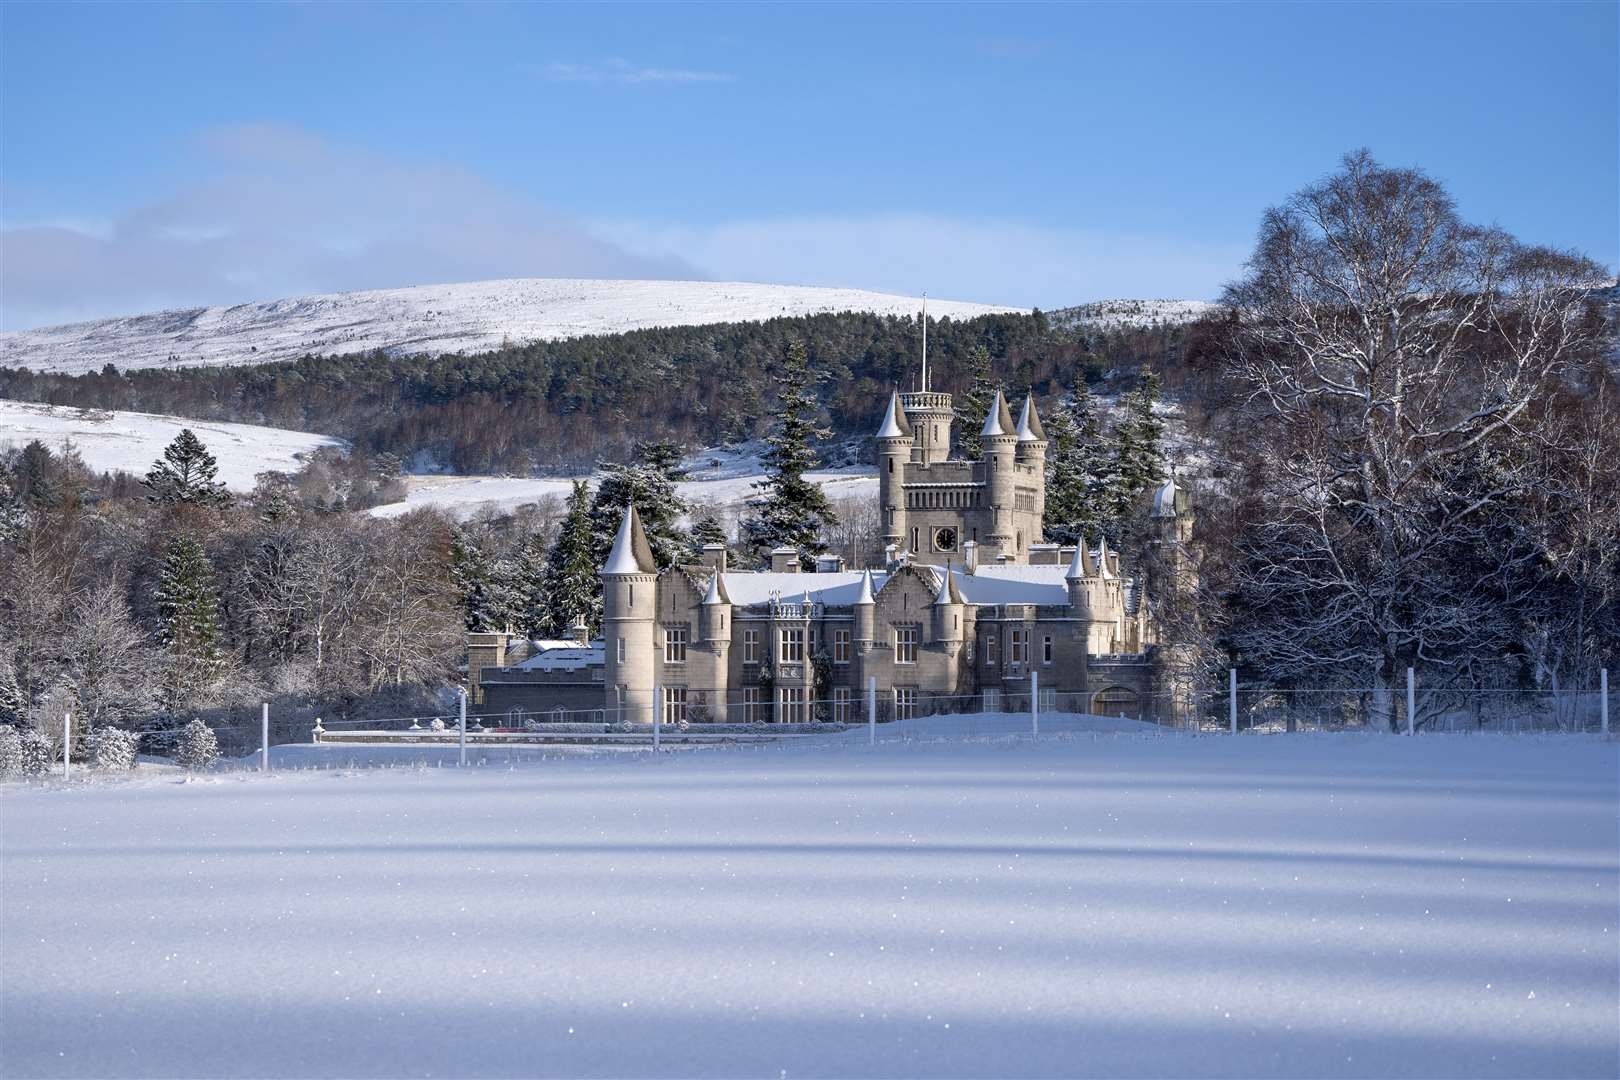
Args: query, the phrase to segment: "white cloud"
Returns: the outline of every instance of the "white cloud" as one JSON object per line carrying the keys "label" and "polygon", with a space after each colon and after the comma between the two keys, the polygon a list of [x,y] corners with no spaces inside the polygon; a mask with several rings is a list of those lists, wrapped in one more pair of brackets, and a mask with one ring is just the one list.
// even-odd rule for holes
{"label": "white cloud", "polygon": [[543,78],[555,82],[632,85],[725,83],[735,81],[734,75],[710,71],[637,66],[622,58],[612,57],[596,63],[569,63],[557,62],[544,65],[538,69]]}
{"label": "white cloud", "polygon": [[690,278],[700,276],[692,265],[676,257],[638,255],[454,165],[399,159],[333,143],[302,129],[273,125],[246,125],[213,130],[202,139],[194,173],[206,179],[158,201],[131,209],[107,222],[9,221],[0,236],[0,326],[15,328],[159,309],[243,302],[302,294],[506,277]]}
{"label": "white cloud", "polygon": [[1245,247],[1193,243],[1170,237],[1041,225],[1025,221],[898,214],[855,217],[773,218],[699,225],[671,225],[631,221],[598,221],[595,231],[644,256],[677,253],[719,279],[859,287],[990,303],[1049,308],[1112,297],[1213,299],[1224,282],[1236,276],[1249,252]]}

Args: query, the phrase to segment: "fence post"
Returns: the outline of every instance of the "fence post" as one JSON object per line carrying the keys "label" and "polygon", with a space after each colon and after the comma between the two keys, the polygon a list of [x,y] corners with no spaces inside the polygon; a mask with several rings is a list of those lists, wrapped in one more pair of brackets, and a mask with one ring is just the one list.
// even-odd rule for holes
{"label": "fence post", "polygon": [[1415,733],[1415,677],[1414,670],[1410,665],[1406,670],[1406,733],[1410,736]]}
{"label": "fence post", "polygon": [[1235,735],[1238,730],[1237,668],[1229,668],[1229,721],[1230,733]]}
{"label": "fence post", "polygon": [[867,706],[869,737],[869,745],[875,745],[876,737],[876,679],[874,675],[868,678],[867,697]]}
{"label": "fence post", "polygon": [[66,781],[70,776],[70,751],[72,740],[72,715],[70,711],[64,715],[64,742],[62,763],[63,767],[63,777]]}
{"label": "fence post", "polygon": [[1600,706],[1601,734],[1606,738],[1609,733],[1609,691],[1608,668],[1603,668],[1600,673]]}
{"label": "fence post", "polygon": [[270,736],[269,731],[269,706],[267,702],[262,704],[262,720],[261,771],[268,772],[270,768],[269,755]]}
{"label": "fence post", "polygon": [[466,766],[466,738],[467,716],[467,691],[462,686],[459,690],[458,748],[458,761],[460,766]]}
{"label": "fence post", "polygon": [[663,708],[662,695],[662,687],[659,683],[654,685],[653,692],[653,701],[652,705],[653,717],[653,741],[652,745],[654,752],[659,752],[661,743],[661,725]]}
{"label": "fence post", "polygon": [[1030,674],[1031,694],[1031,701],[1032,737],[1038,739],[1039,733],[1039,698],[1038,671],[1031,670]]}

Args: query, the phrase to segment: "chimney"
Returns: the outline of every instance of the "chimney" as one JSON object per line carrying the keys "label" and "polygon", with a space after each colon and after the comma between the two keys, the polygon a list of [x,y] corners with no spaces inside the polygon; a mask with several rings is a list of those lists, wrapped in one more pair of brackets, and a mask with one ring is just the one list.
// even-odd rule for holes
{"label": "chimney", "polygon": [[963,543],[964,565],[966,571],[970,573],[976,569],[977,563],[977,551],[978,545],[976,541],[969,540]]}
{"label": "chimney", "polygon": [[797,573],[800,568],[798,553],[796,549],[790,546],[782,546],[771,550],[769,557],[770,571],[782,573]]}
{"label": "chimney", "polygon": [[816,557],[816,573],[837,573],[844,570],[844,562],[841,556],[831,554],[823,554]]}
{"label": "chimney", "polygon": [[590,640],[589,633],[589,627],[582,614],[575,619],[570,629],[575,642],[582,646],[588,645]]}
{"label": "chimney", "polygon": [[725,571],[727,567],[727,550],[724,544],[713,543],[703,545],[699,561],[699,565],[719,571]]}

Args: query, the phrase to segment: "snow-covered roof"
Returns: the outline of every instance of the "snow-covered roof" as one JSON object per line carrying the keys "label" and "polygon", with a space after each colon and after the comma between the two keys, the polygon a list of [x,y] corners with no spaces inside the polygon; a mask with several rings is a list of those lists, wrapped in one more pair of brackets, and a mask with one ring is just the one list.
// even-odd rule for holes
{"label": "snow-covered roof", "polygon": [[723,572],[716,572],[710,579],[702,602],[704,606],[730,604],[731,600],[725,586]]}
{"label": "snow-covered roof", "polygon": [[998,389],[990,406],[980,434],[984,437],[996,436],[1013,433],[1011,423],[1004,424],[1002,418],[1003,414],[1010,415],[1003,398],[1001,391]]}
{"label": "snow-covered roof", "polygon": [[634,504],[629,504],[607,560],[601,571],[601,575],[644,574],[656,573],[656,565]]}
{"label": "snow-covered roof", "polygon": [[933,603],[936,606],[959,604],[965,602],[956,582],[957,573],[950,567],[942,568],[934,567],[932,569],[938,579],[939,583]]}
{"label": "snow-covered roof", "polygon": [[582,646],[574,642],[539,642],[535,644],[551,646],[515,665],[514,669],[528,671],[568,671],[603,665],[604,661],[604,648],[600,645]]}
{"label": "snow-covered roof", "polygon": [[1100,538],[1096,562],[1099,576],[1105,580],[1116,577],[1110,566],[1110,556],[1106,539],[1106,534]]}
{"label": "snow-covered roof", "polygon": [[876,603],[873,591],[871,571],[862,571],[860,590],[854,603],[858,605],[870,605]]}
{"label": "snow-covered roof", "polygon": [[1067,580],[1081,580],[1088,576],[1086,568],[1086,545],[1083,541],[1077,545],[1073,556],[1067,568],[1065,575]]}
{"label": "snow-covered roof", "polygon": [[955,580],[966,603],[978,605],[1028,604],[1039,605],[1067,605],[1068,599],[1065,565],[1002,564],[978,567],[974,573],[958,575]]}
{"label": "snow-covered roof", "polygon": [[1026,397],[1017,426],[1017,434],[1019,442],[1045,441],[1044,431],[1041,425],[1032,391]]}
{"label": "snow-covered roof", "polygon": [[1179,490],[1173,474],[1155,490],[1152,502],[1151,517],[1175,517],[1181,508],[1178,501]]}
{"label": "snow-covered roof", "polygon": [[892,391],[885,418],[876,437],[880,438],[901,437],[908,436],[912,434],[904,409],[899,399],[897,391]]}
{"label": "snow-covered roof", "polygon": [[[861,595],[864,572],[805,573],[760,571],[727,573],[725,587],[735,605],[748,606],[770,603],[774,596],[784,602],[792,603],[806,598],[810,601],[832,606],[855,604]],[[874,575],[873,584],[880,589],[884,575]]]}

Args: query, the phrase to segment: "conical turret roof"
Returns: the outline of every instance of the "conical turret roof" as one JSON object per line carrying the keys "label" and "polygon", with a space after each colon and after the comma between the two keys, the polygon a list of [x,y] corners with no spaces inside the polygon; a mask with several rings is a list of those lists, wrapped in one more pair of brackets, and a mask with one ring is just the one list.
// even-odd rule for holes
{"label": "conical turret roof", "polygon": [[1012,420],[1010,410],[1001,391],[998,389],[988,411],[981,433],[981,437],[1012,435],[1016,434],[1016,428]]}
{"label": "conical turret roof", "polygon": [[856,605],[871,605],[875,603],[873,592],[871,571],[868,569],[863,572],[859,594],[855,602]]}
{"label": "conical turret roof", "polygon": [[725,588],[723,572],[717,571],[710,579],[704,598],[702,602],[704,606],[719,605],[730,605],[732,602]]}
{"label": "conical turret roof", "polygon": [[1032,391],[1026,396],[1017,426],[1017,434],[1019,442],[1046,441],[1035,404]]}
{"label": "conical turret roof", "polygon": [[633,503],[628,505],[608,558],[601,571],[601,575],[656,574],[657,568],[649,544]]}
{"label": "conical turret roof", "polygon": [[913,434],[903,406],[900,401],[897,391],[892,391],[890,401],[881,427],[876,438],[909,437]]}
{"label": "conical turret roof", "polygon": [[1086,560],[1085,556],[1087,545],[1087,539],[1083,536],[1078,541],[1075,552],[1072,558],[1065,576],[1066,580],[1083,580],[1086,576]]}
{"label": "conical turret roof", "polygon": [[934,606],[957,605],[963,604],[963,599],[954,579],[954,575],[951,568],[948,566],[942,570],[935,571],[941,575],[940,585],[933,602]]}

